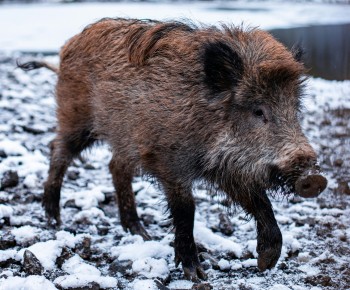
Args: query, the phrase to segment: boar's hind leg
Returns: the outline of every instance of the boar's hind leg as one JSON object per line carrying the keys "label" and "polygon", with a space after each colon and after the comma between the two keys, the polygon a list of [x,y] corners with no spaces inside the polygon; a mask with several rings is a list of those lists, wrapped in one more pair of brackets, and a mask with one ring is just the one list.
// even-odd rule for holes
{"label": "boar's hind leg", "polygon": [[73,158],[79,155],[81,151],[93,143],[94,139],[91,138],[88,130],[76,130],[72,132],[59,132],[51,144],[51,157],[48,178],[44,186],[43,205],[50,224],[54,218],[58,226],[60,223],[60,210],[59,205],[61,188],[64,175],[69,165]]}
{"label": "boar's hind leg", "polygon": [[112,159],[109,165],[110,171],[112,175],[113,181],[114,186],[116,190],[116,194],[120,217],[121,222],[122,226],[125,231],[129,230],[133,234],[137,234],[141,236],[145,240],[151,240],[151,238],[141,224],[136,210],[135,198],[132,189],[133,168],[129,165],[124,167],[123,162],[118,162],[116,158],[112,158]]}
{"label": "boar's hind leg", "polygon": [[258,263],[258,267],[260,271],[273,268],[276,264],[279,258],[281,253],[282,243],[282,236],[273,213],[272,206],[265,192],[260,192],[260,194],[252,196],[249,198],[245,198],[241,203],[246,212],[253,215],[256,220],[257,224],[257,243]]}
{"label": "boar's hind leg", "polygon": [[169,207],[171,212],[171,216],[173,219],[173,223],[175,230],[175,262],[177,267],[181,261],[184,274],[186,279],[197,282],[201,279],[207,279],[206,275],[200,264],[198,257],[197,248],[194,240],[193,233],[195,206],[194,200],[190,188],[185,188],[180,185],[166,185],[163,183],[165,191],[167,195]]}

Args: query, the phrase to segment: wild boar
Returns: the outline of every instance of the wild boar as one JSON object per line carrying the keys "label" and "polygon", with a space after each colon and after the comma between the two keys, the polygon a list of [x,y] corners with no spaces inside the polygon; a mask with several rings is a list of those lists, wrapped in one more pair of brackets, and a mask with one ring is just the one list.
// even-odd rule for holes
{"label": "wild boar", "polygon": [[203,181],[216,191],[225,193],[233,206],[239,205],[257,221],[257,237],[258,267],[261,271],[274,267],[280,255],[283,239],[266,193],[278,190],[287,194],[295,192],[302,196],[315,196],[325,189],[327,182],[317,171],[317,156],[301,129],[299,119],[305,70],[298,53],[291,52],[265,31],[225,25],[205,27],[181,22],[161,22],[149,20],[121,19],[103,19],[86,28],[67,42],[61,50],[59,69],[44,62],[31,62],[18,65],[24,69],[32,69],[44,66],[57,72],[58,78],[56,89],[58,126],[57,135],[53,142],[49,174],[44,190],[43,205],[49,218],[60,222],[59,200],[63,177],[71,161],[97,140],[106,141],[110,146],[113,156],[109,166],[115,187],[121,222],[123,228],[146,239],[150,238],[140,222],[136,209],[131,183],[134,175],[140,171],[156,178],[165,193],[175,229],[175,254],[176,264],[182,263],[185,277],[194,281],[206,276],[200,264],[193,235],[195,203],[191,190],[195,181]]}

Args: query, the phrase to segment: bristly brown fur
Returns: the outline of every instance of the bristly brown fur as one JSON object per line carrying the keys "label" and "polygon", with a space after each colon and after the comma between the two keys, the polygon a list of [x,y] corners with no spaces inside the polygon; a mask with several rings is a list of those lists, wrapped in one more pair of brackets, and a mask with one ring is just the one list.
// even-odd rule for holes
{"label": "bristly brown fur", "polygon": [[156,23],[151,27],[144,27],[137,25],[136,29],[130,29],[129,35],[127,35],[125,43],[129,43],[128,47],[129,53],[129,62],[139,65],[144,65],[147,59],[152,56],[155,52],[159,51],[168,45],[162,40],[169,36],[173,32],[178,33],[180,32],[191,33],[195,30],[187,25],[180,22],[172,22],[170,23]]}
{"label": "bristly brown fur", "polygon": [[268,33],[260,30],[224,25],[217,27],[207,27],[179,22],[166,22],[117,18],[102,20],[89,26],[66,42],[60,53],[60,68],[56,90],[58,127],[53,146],[49,175],[46,183],[43,203],[49,217],[59,221],[59,197],[64,174],[73,158],[98,140],[104,140],[111,146],[113,156],[109,166],[116,190],[122,226],[133,233],[142,235],[146,239],[150,238],[139,221],[131,185],[134,174],[140,170],[157,179],[166,195],[175,229],[175,258],[177,264],[181,262],[186,277],[193,280],[206,277],[200,265],[193,236],[195,204],[191,189],[196,180],[203,180],[213,189],[225,193],[231,202],[240,206],[257,221],[258,243],[258,267],[262,270],[274,267],[281,252],[282,237],[265,191],[276,187],[276,180],[283,187],[286,182],[279,177],[294,178],[298,167],[308,167],[316,162],[316,155],[301,130],[298,118],[304,68],[294,55]]}

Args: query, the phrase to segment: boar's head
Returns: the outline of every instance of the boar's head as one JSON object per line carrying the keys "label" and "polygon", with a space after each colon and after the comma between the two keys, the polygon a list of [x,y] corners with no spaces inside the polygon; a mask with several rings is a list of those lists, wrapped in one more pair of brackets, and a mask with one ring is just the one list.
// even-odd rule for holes
{"label": "boar's head", "polygon": [[245,31],[224,27],[228,40],[217,39],[207,43],[204,52],[204,62],[205,82],[209,89],[209,101],[213,107],[224,111],[223,122],[220,129],[215,128],[218,134],[207,155],[207,173],[210,178],[214,179],[219,188],[234,195],[264,190],[281,190],[285,193],[296,193],[305,197],[315,197],[326,188],[327,180],[318,173],[317,158],[314,150],[303,133],[300,125],[301,103],[305,78],[305,70],[300,58],[300,53],[289,51],[269,34],[259,30]]}

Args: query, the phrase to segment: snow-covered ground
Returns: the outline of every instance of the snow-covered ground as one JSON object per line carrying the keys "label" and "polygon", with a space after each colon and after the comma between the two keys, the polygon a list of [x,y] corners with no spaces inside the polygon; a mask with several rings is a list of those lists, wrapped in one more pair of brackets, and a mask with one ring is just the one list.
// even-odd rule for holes
{"label": "snow-covered ground", "polygon": [[[292,290],[350,289],[350,191],[348,187],[350,179],[350,81],[336,82],[310,78],[305,103],[307,110],[303,122],[304,129],[320,156],[321,165],[329,179],[329,187],[319,198],[312,200],[279,197],[273,202],[277,219],[282,231],[284,242],[281,257],[275,269],[262,273],[257,270],[256,235],[254,220],[247,221],[244,212],[228,215],[219,197],[209,197],[204,188],[195,188],[197,207],[195,226],[195,237],[201,252],[201,259],[208,275],[208,285],[196,285],[183,279],[181,268],[175,268],[172,244],[173,236],[171,225],[166,216],[162,194],[152,183],[136,177],[132,186],[137,194],[138,212],[153,240],[145,242],[139,237],[124,232],[119,222],[108,164],[110,153],[107,146],[97,147],[85,154],[84,159],[75,161],[69,169],[64,183],[61,202],[63,226],[56,230],[48,228],[41,204],[43,183],[47,175],[49,156],[49,143],[54,136],[55,122],[54,86],[56,78],[50,71],[42,70],[25,73],[15,68],[15,58],[24,56],[15,50],[57,51],[64,41],[90,22],[105,16],[124,16],[159,19],[185,17],[208,23],[220,21],[238,23],[242,21],[267,28],[315,23],[342,22],[348,20],[349,6],[310,5],[289,4],[279,8],[274,4],[247,4],[237,3],[238,7],[261,7],[268,11],[233,11],[212,9],[227,3],[183,4],[90,4],[27,6],[0,6],[0,152],[0,206],[0,290],[75,289],[133,289],[137,290],[196,289],[245,289]],[[47,59],[54,62],[58,61],[55,55]]]}

